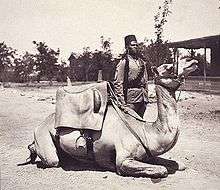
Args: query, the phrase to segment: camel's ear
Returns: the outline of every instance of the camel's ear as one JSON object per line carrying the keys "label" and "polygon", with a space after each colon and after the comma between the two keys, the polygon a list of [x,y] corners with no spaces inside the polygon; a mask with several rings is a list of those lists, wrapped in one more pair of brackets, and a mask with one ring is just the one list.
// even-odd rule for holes
{"label": "camel's ear", "polygon": [[70,78],[67,76],[67,86],[72,86]]}

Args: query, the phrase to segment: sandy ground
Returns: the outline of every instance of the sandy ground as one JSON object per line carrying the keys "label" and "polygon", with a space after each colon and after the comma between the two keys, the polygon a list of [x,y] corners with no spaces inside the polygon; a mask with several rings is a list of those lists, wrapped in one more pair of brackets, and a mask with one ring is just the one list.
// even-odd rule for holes
{"label": "sandy ground", "polygon": [[[30,189],[34,190],[41,189],[60,189],[64,190],[73,189],[80,189],[84,190],[93,189],[99,190],[103,189],[107,190],[130,189],[134,190],[153,189],[220,189],[220,95],[209,95],[200,93],[182,92],[180,97],[180,101],[178,104],[180,117],[182,124],[181,133],[178,143],[170,152],[165,154],[164,157],[180,160],[187,165],[187,169],[181,172],[177,172],[161,180],[152,180],[148,178],[144,178],[122,177],[113,172],[105,171],[92,167],[73,163],[72,167],[62,168],[49,168],[45,169],[39,168],[35,165],[16,166],[25,161],[29,154],[26,146],[32,142],[34,128],[42,122],[46,116],[53,112],[55,107],[55,88],[46,89],[36,88],[9,88],[0,90],[0,159],[0,189],[4,190],[15,189]],[[152,109],[152,116],[147,119],[154,119],[156,115],[155,103],[151,103],[148,109]]]}

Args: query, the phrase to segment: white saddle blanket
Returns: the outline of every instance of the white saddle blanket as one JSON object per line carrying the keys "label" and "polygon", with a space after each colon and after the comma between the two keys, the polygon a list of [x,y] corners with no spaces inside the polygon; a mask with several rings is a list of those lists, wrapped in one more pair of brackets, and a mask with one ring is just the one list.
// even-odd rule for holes
{"label": "white saddle blanket", "polygon": [[81,85],[77,86],[66,87],[58,88],[56,96],[56,111],[55,124],[55,128],[64,127],[68,127],[76,129],[84,129],[101,130],[104,118],[105,111],[107,104],[107,82],[102,82],[100,83],[94,83]]}

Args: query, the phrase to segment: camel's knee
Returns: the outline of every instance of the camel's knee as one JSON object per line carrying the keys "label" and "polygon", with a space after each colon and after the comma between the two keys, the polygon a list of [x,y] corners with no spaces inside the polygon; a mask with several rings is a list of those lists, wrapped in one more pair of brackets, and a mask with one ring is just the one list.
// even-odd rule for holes
{"label": "camel's knee", "polygon": [[58,156],[55,152],[51,152],[43,153],[38,152],[38,156],[39,156],[42,162],[45,167],[58,167],[59,165],[59,160]]}
{"label": "camel's knee", "polygon": [[59,159],[57,154],[57,150],[52,140],[53,139],[45,139],[44,144],[43,143],[38,141],[35,146],[37,155],[38,155],[45,166],[50,167],[57,167],[59,164]]}
{"label": "camel's knee", "polygon": [[174,173],[172,172],[179,170],[177,171],[182,171],[186,169],[187,168],[186,166],[183,162],[171,160],[157,157],[154,158],[154,159],[150,161],[150,163],[159,165],[164,166],[168,169],[170,173]]}
{"label": "camel's knee", "polygon": [[132,164],[133,165],[131,160],[127,159],[126,159],[124,160],[117,161],[117,163],[116,170],[117,174],[124,176],[128,175],[131,171],[133,173],[135,169],[134,165],[132,168]]}
{"label": "camel's knee", "polygon": [[58,157],[56,158],[51,158],[47,159],[49,158],[45,159],[42,159],[43,164],[48,167],[58,167],[59,165],[59,161]]}
{"label": "camel's knee", "polygon": [[162,166],[156,166],[155,168],[154,166],[154,170],[152,176],[152,177],[156,177],[160,176],[163,177],[167,177],[168,175],[168,171],[166,167]]}
{"label": "camel's knee", "polygon": [[148,177],[167,177],[168,173],[168,171],[165,166],[153,165],[145,163],[130,159],[125,159],[127,160],[124,160],[117,165],[117,172],[119,175],[128,176]]}

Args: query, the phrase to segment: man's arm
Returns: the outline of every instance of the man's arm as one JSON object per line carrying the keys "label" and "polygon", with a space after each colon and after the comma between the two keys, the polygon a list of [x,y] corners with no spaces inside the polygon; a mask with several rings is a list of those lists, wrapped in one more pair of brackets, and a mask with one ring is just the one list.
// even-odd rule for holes
{"label": "man's arm", "polygon": [[142,60],[143,62],[144,68],[144,72],[142,80],[143,84],[143,87],[146,98],[148,98],[148,76],[146,63]]}
{"label": "man's arm", "polygon": [[124,58],[123,60],[121,60],[118,64],[116,68],[115,75],[114,84],[115,92],[119,100],[122,105],[125,105],[124,93],[123,93],[124,77],[125,62]]}

